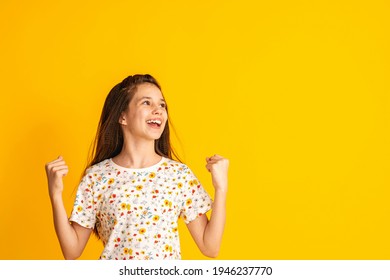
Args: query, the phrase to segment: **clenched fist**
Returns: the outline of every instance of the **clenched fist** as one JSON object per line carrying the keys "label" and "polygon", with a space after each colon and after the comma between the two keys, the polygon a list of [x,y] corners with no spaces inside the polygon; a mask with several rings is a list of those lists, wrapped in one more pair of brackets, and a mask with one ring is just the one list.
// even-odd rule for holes
{"label": "clenched fist", "polygon": [[205,158],[207,163],[206,166],[207,170],[211,173],[213,185],[216,191],[221,191],[225,192],[227,191],[228,183],[228,174],[229,160],[219,155],[213,155],[215,156]]}
{"label": "clenched fist", "polygon": [[51,197],[58,194],[62,194],[63,188],[63,177],[67,175],[68,171],[68,167],[62,157],[63,156],[59,156],[58,158],[46,164],[45,167],[47,178],[48,179],[49,193]]}

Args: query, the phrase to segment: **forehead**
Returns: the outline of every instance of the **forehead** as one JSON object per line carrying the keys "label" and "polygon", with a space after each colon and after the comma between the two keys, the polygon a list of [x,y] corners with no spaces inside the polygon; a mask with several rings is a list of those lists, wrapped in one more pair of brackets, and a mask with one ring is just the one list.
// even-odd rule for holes
{"label": "forehead", "polygon": [[147,97],[155,99],[164,99],[162,94],[158,87],[156,85],[149,83],[145,83],[138,85],[133,99],[138,100],[142,98]]}

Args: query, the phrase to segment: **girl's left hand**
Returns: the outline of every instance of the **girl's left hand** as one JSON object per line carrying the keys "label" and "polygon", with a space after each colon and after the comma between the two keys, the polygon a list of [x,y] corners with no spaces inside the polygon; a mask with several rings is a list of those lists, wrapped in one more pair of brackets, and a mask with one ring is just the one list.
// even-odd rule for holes
{"label": "girl's left hand", "polygon": [[226,192],[227,191],[228,183],[228,174],[229,160],[219,155],[213,155],[215,156],[205,158],[207,163],[206,166],[207,170],[211,173],[213,185],[216,191],[222,191]]}

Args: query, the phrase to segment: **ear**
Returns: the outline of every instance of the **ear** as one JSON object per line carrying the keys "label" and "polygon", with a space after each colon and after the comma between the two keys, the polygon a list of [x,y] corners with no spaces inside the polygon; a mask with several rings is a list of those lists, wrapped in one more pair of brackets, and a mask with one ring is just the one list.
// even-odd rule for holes
{"label": "ear", "polygon": [[123,125],[127,125],[127,122],[124,114],[123,112],[120,116],[119,121],[118,120],[119,124]]}

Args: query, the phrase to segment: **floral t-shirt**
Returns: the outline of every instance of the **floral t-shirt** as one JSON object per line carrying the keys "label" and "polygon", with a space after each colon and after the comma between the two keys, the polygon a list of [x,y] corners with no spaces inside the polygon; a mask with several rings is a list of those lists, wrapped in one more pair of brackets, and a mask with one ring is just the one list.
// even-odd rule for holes
{"label": "floral t-shirt", "polygon": [[75,222],[86,228],[92,228],[96,226],[104,247],[100,259],[181,259],[177,219],[182,216],[185,223],[189,223],[211,209],[212,200],[193,173],[186,165],[163,157],[160,162],[148,168],[132,169],[119,166],[110,159],[105,160],[89,168],[79,185],[70,221]]}

